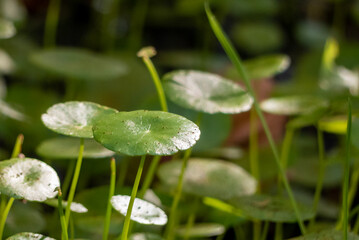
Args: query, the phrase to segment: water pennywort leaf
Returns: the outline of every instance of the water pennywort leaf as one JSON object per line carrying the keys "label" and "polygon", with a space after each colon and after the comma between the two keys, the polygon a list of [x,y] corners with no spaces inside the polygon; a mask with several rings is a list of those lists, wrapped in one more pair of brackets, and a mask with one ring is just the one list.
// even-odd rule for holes
{"label": "water pennywort leaf", "polygon": [[[334,229],[330,229],[328,230],[322,231],[318,233],[313,233],[302,236],[301,237],[291,238],[291,240],[341,240],[343,239],[343,235],[341,231],[338,231]],[[348,233],[348,240],[358,240],[359,238],[359,236],[358,236],[353,233]]]}
{"label": "water pennywort leaf", "polygon": [[170,100],[183,107],[202,112],[209,113],[222,113],[233,114],[247,111],[251,108],[253,101],[252,97],[243,89],[238,85],[218,75],[210,73],[192,70],[178,70],[166,74],[163,78],[163,85],[167,96]]}
{"label": "water pennywort leaf", "polygon": [[152,233],[135,233],[137,234],[132,234],[129,239],[130,240],[162,240],[164,239],[160,236]]}
{"label": "water pennywort leaf", "polygon": [[[243,214],[251,218],[259,220],[277,222],[296,222],[297,220],[295,213],[288,199],[279,197],[274,197],[267,195],[252,195],[250,196],[245,196],[231,200],[231,203],[237,208],[243,212]],[[306,220],[310,219],[315,216],[312,208],[308,206],[298,205],[301,215],[302,220]]]}
{"label": "water pennywort leaf", "polygon": [[262,101],[260,105],[262,110],[269,113],[273,114],[286,115],[299,115],[313,112],[319,109],[325,108],[329,105],[326,100],[318,97],[312,96],[286,96],[280,97],[272,98]]}
{"label": "water pennywort leaf", "polygon": [[[255,58],[244,61],[243,60],[243,64],[247,72],[248,76],[251,80],[258,80],[266,78],[272,77],[277,74],[281,73],[288,69],[290,64],[290,60],[289,56],[282,54],[272,54],[270,55],[265,55]],[[239,78],[238,73],[235,67],[231,67],[228,71],[227,74],[229,77],[234,79]]]}
{"label": "water pennywort leaf", "polygon": [[129,112],[120,112],[112,114],[102,118],[96,122],[93,129],[95,140],[101,143],[102,145],[111,150],[133,156],[152,155],[171,155],[181,150],[185,150],[193,146],[199,138],[200,132],[198,126],[189,120],[181,116],[170,113],[158,111],[150,111],[141,110]]}
{"label": "water pennywort leaf", "polygon": [[[257,183],[255,179],[240,167],[232,163],[216,159],[209,159],[191,158],[188,162],[183,182],[183,191],[194,195],[205,196],[226,200],[238,196],[254,194],[256,190]],[[171,161],[161,165],[157,173],[162,182],[174,188],[177,184],[178,179],[181,169],[182,161]]]}
{"label": "water pennywort leaf", "polygon": [[226,230],[225,226],[221,224],[215,223],[201,223],[193,225],[187,232],[187,226],[179,226],[176,230],[176,234],[179,236],[184,237],[186,236],[195,238],[195,237],[199,238],[204,237],[210,237],[217,236],[223,234]]}
{"label": "water pennywort leaf", "polygon": [[[131,216],[131,220],[135,221],[142,224],[165,225],[167,222],[167,216],[164,211],[152,204],[146,201],[136,198],[134,202],[133,208]],[[112,206],[123,215],[126,215],[130,199],[130,196],[122,195],[117,195],[112,197],[111,202]]]}
{"label": "water pennywort leaf", "polygon": [[56,240],[54,239],[46,236],[40,235],[42,234],[27,232],[22,232],[24,233],[19,233],[8,238],[6,239],[9,240]]}
{"label": "water pennywort leaf", "polygon": [[[84,213],[88,212],[88,210],[85,206],[80,203],[72,202],[70,208],[72,212],[80,213]],[[44,203],[50,206],[58,208],[58,200],[56,199],[49,199],[44,202]],[[65,208],[67,205],[67,201],[62,201],[62,206]]]}
{"label": "water pennywort leaf", "polygon": [[[35,152],[40,156],[46,159],[77,159],[80,146],[80,142],[77,139],[69,137],[60,137],[48,139],[40,143]],[[110,157],[114,155],[115,153],[103,147],[103,146],[92,139],[85,139],[83,144],[85,144],[83,156],[85,158],[93,158],[91,159]]]}
{"label": "water pennywort leaf", "polygon": [[111,80],[121,76],[127,72],[127,66],[120,60],[98,55],[84,49],[66,48],[55,48],[57,49],[43,50],[32,55],[31,58],[32,62],[44,69],[64,77],[72,79],[90,81],[96,81]]}
{"label": "water pennywort leaf", "polygon": [[86,102],[70,101],[71,102],[59,103],[54,105],[49,108],[46,113],[41,116],[41,118],[46,127],[56,132],[61,134],[75,137],[88,138],[93,138],[92,128],[95,120],[101,116],[117,112],[117,110],[110,108],[94,103],[90,102]]}
{"label": "water pennywort leaf", "polygon": [[41,161],[36,159],[26,158],[23,159],[16,158],[0,162],[0,193],[19,199],[25,199],[31,201],[38,201],[42,202],[49,198],[54,198],[57,194],[57,192],[53,190],[60,186],[60,182],[57,174],[53,168]]}

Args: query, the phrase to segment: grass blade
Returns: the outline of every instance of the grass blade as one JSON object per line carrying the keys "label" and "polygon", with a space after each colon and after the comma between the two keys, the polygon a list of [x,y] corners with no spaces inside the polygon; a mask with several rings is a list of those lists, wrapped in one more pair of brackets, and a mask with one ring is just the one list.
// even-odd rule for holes
{"label": "grass blade", "polygon": [[279,154],[278,153],[275,144],[268,126],[260,108],[257,98],[251,85],[248,76],[239,56],[236,52],[233,46],[223,31],[217,20],[211,11],[207,1],[205,4],[205,10],[211,27],[213,31],[226,53],[244,81],[248,91],[253,96],[254,100],[254,106],[256,110],[261,122],[267,137],[275,158],[277,166],[282,177],[284,186],[289,196],[292,205],[295,212],[300,229],[302,234],[306,234],[306,230],[303,222],[301,218],[299,210],[286,176],[280,162]]}

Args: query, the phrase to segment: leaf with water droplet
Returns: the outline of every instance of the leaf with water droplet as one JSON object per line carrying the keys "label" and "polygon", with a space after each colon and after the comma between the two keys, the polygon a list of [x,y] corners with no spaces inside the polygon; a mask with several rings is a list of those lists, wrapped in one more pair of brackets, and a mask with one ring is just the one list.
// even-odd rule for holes
{"label": "leaf with water droplet", "polygon": [[117,110],[110,108],[91,102],[86,102],[70,101],[68,102],[55,104],[48,109],[46,113],[41,116],[41,118],[46,127],[56,132],[61,134],[75,137],[88,138],[93,138],[93,134],[92,130],[93,124],[97,118],[113,113],[117,112]]}
{"label": "leaf with water droplet", "polygon": [[[70,208],[72,212],[80,213],[84,213],[88,212],[88,210],[85,206],[80,203],[74,202],[72,202]],[[44,202],[44,203],[50,206],[58,208],[58,200],[56,199],[49,199]],[[65,208],[67,205],[67,201],[62,201],[62,206]]]}
{"label": "leaf with water droplet", "polygon": [[[296,222],[297,219],[290,202],[288,199],[279,197],[274,197],[267,195],[253,195],[249,196],[246,196],[233,199],[229,201],[245,215],[251,218],[264,221],[279,222]],[[310,206],[299,205],[299,209],[302,220],[306,220],[310,219],[315,216]]]}
{"label": "leaf with water droplet", "polygon": [[[272,77],[277,74],[281,73],[288,69],[290,63],[290,59],[287,55],[279,54],[274,54],[272,55],[265,55],[255,58],[243,61],[244,66],[247,72],[249,79],[255,80],[259,80]],[[232,79],[236,79],[240,78],[237,70],[232,66],[228,71],[226,75]]]}
{"label": "leaf with water droplet", "polygon": [[[146,201],[136,198],[133,207],[131,215],[131,220],[135,221],[142,224],[161,225],[165,225],[167,222],[167,216],[163,210],[152,204]],[[122,214],[126,216],[128,207],[130,200],[130,196],[122,195],[116,195],[111,198],[111,203],[114,208]]]}
{"label": "leaf with water droplet", "polygon": [[31,201],[44,201],[49,198],[53,198],[57,195],[56,188],[60,186],[60,182],[57,174],[54,169],[45,163],[39,160],[30,158],[13,158],[13,159],[2,161],[0,163],[0,193],[19,199],[25,199]]}
{"label": "leaf with water droplet", "polygon": [[5,240],[56,240],[54,239],[37,233],[26,232],[22,232],[24,233],[19,233],[8,238]]}
{"label": "leaf with water droplet", "polygon": [[198,126],[189,120],[181,116],[170,113],[158,111],[150,111],[140,110],[129,112],[121,112],[108,115],[95,122],[93,130],[95,140],[110,150],[133,156],[148,155],[171,155],[181,150],[185,150],[193,146],[199,138],[200,132]]}
{"label": "leaf with water droplet", "polygon": [[218,75],[210,73],[192,70],[178,70],[166,74],[163,78],[163,85],[167,96],[170,100],[183,107],[198,111],[212,114],[215,113],[220,113],[233,114],[248,111],[251,107],[254,99],[243,89],[240,86],[229,80],[225,79]]}
{"label": "leaf with water droplet", "polygon": [[0,19],[0,39],[7,39],[13,37],[16,33],[16,29],[13,23],[10,21],[4,19]]}
{"label": "leaf with water droplet", "polygon": [[[43,158],[48,159],[77,159],[80,146],[80,142],[77,139],[69,137],[60,137],[48,139],[42,142],[36,149],[36,153]],[[84,149],[83,158],[89,158],[93,159],[98,158],[104,158],[113,156],[115,153],[105,148],[100,144],[92,139],[85,139],[84,144]]]}
{"label": "leaf with water droplet", "polygon": [[[342,240],[343,238],[343,233],[340,231],[333,229],[329,229],[316,233],[312,233],[302,236],[294,238],[289,239],[291,240]],[[348,235],[348,240],[359,240],[359,236],[358,236],[353,233],[349,232]]]}
{"label": "leaf with water droplet", "polygon": [[327,108],[328,104],[326,100],[315,96],[307,96],[288,96],[272,98],[265,100],[261,102],[260,106],[262,110],[268,113],[282,115],[294,115],[309,114],[320,109]]}
{"label": "leaf with water droplet", "polygon": [[129,240],[162,240],[164,239],[160,236],[156,234],[150,233],[135,233],[130,236]]}
{"label": "leaf with water droplet", "polygon": [[198,237],[198,238],[205,237],[210,237],[217,236],[223,234],[226,230],[225,226],[221,224],[215,223],[197,223],[199,224],[194,224],[187,232],[187,226],[179,226],[176,230],[176,234],[181,237],[185,237],[186,236],[195,238]]}
{"label": "leaf with water droplet", "polygon": [[[194,158],[189,160],[185,173],[183,183],[183,191],[194,195],[205,196],[226,200],[238,196],[254,194],[256,189],[257,183],[255,179],[239,166],[232,163],[216,159],[206,159]],[[178,180],[182,164],[182,161],[175,160],[165,163],[160,166],[157,173],[163,183],[173,188],[177,185]]]}
{"label": "leaf with water droplet", "polygon": [[70,79],[90,81],[99,81],[115,79],[123,75],[127,72],[127,67],[123,62],[117,59],[99,55],[84,49],[68,48],[57,48],[55,49],[43,50],[36,53],[31,56],[31,61],[38,66],[46,70],[56,74]]}

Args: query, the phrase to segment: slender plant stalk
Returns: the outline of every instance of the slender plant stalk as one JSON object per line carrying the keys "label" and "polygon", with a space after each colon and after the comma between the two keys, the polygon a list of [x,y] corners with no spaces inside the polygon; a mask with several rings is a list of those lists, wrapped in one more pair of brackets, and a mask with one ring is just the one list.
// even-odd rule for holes
{"label": "slender plant stalk", "polygon": [[[259,182],[260,178],[259,164],[258,161],[258,135],[257,118],[256,114],[255,109],[252,108],[250,111],[250,127],[249,148],[249,153],[251,173],[254,178]],[[258,184],[257,189],[257,193],[259,193],[261,189],[260,188],[260,184]]]}
{"label": "slender plant stalk", "polygon": [[9,201],[8,201],[6,206],[1,217],[0,224],[0,239],[2,239],[4,229],[7,217],[12,205],[14,201],[14,198],[10,198]]}
{"label": "slender plant stalk", "polygon": [[348,217],[349,213],[348,202],[349,180],[350,162],[350,158],[351,136],[352,115],[352,111],[351,100],[349,96],[348,99],[348,117],[347,124],[346,145],[346,159],[344,169],[344,177],[343,188],[342,197],[343,201],[342,210],[342,214],[344,217],[342,228],[343,234],[343,239],[346,240],[348,236]]}
{"label": "slender plant stalk", "polygon": [[120,167],[119,176],[116,184],[116,188],[121,188],[124,184],[129,164],[129,160],[127,157],[123,159],[120,162]]}
{"label": "slender plant stalk", "polygon": [[70,215],[71,211],[70,208],[72,201],[73,201],[79,177],[82,163],[84,148],[84,140],[82,137],[80,140],[80,146],[79,153],[75,169],[74,174],[71,185],[68,198],[67,200],[67,204],[65,212],[66,227],[67,225],[68,227]]}
{"label": "slender plant stalk", "polygon": [[[326,165],[325,160],[325,148],[324,144],[323,133],[320,129],[321,128],[317,127],[317,139],[318,143],[319,163],[319,174],[316,187],[315,193],[314,195],[313,212],[316,213],[317,211],[318,206],[322,191],[324,178]],[[315,216],[310,220],[309,224],[309,228],[313,227],[315,222],[316,217]]]}
{"label": "slender plant stalk", "polygon": [[[252,108],[250,111],[250,131],[249,144],[249,148],[250,156],[249,154],[250,162],[251,174],[258,182],[259,184],[260,180],[260,176],[258,158],[258,135],[257,118],[256,114],[255,109]],[[261,222],[259,221],[254,221],[253,224],[253,239],[255,240],[259,240],[261,233]],[[255,192],[259,193],[261,189],[260,188],[260,184],[257,185],[257,191]]]}
{"label": "slender plant stalk", "polygon": [[165,232],[165,238],[166,240],[170,240],[174,239],[174,235],[175,233],[174,229],[176,221],[177,209],[181,196],[182,192],[184,175],[185,174],[185,170],[187,166],[188,160],[191,154],[192,149],[191,148],[187,150],[186,150],[184,154],[182,166],[175,194],[172,204],[170,212],[169,219]]}
{"label": "slender plant stalk", "polygon": [[67,226],[63,210],[62,201],[62,193],[60,188],[58,188],[58,208],[60,219],[61,226],[62,230],[62,236],[64,240],[68,240],[68,233]]}
{"label": "slender plant stalk", "polygon": [[130,200],[129,204],[125,218],[125,222],[124,222],[122,234],[118,239],[119,240],[127,240],[129,232],[130,223],[132,210],[137,193],[141,177],[145,161],[146,156],[144,154],[141,158],[140,164],[139,166],[132,191]]}
{"label": "slender plant stalk", "polygon": [[145,47],[140,50],[137,54],[137,56],[142,58],[142,59],[149,71],[156,87],[159,98],[160,103],[163,111],[168,112],[168,109],[164,91],[159,77],[157,71],[154,66],[150,58],[156,55],[156,50],[152,47]]}
{"label": "slender plant stalk", "polygon": [[11,157],[12,158],[14,158],[19,157],[17,156],[21,153],[22,145],[24,140],[24,136],[23,134],[19,134],[16,140],[13,151]]}
{"label": "slender plant stalk", "polygon": [[[157,72],[150,58],[156,54],[156,50],[151,47],[147,47],[142,49],[138,52],[138,56],[142,58],[144,62],[150,73],[157,90],[157,92],[161,106],[162,111],[167,112],[168,112],[168,109],[166,99],[164,92],[163,87]],[[140,197],[138,198],[143,198],[147,190],[150,186],[152,182],[157,168],[161,158],[161,156],[155,156],[152,160],[149,169],[147,173],[140,191],[138,195]],[[147,0],[142,0],[145,1],[147,5]]]}
{"label": "slender plant stalk", "polygon": [[110,229],[111,214],[112,210],[111,199],[113,196],[115,191],[116,173],[116,165],[115,158],[112,158],[111,161],[110,165],[111,171],[110,185],[109,192],[107,207],[105,221],[103,236],[103,240],[107,240],[108,239],[109,227]]}
{"label": "slender plant stalk", "polygon": [[264,226],[262,232],[261,238],[259,239],[263,240],[266,240],[269,228],[269,221],[265,221]]}
{"label": "slender plant stalk", "polygon": [[197,211],[200,200],[199,196],[198,198],[197,196],[192,206],[191,214],[189,215],[186,226],[185,235],[183,239],[186,240],[190,239],[189,238],[189,235],[190,231],[193,226],[195,222],[196,216]]}
{"label": "slender plant stalk", "polygon": [[59,18],[61,1],[59,0],[50,0],[47,12],[46,20],[45,25],[44,42],[44,46],[47,48],[54,47],[56,42],[56,35]]}
{"label": "slender plant stalk", "polygon": [[254,106],[261,122],[269,143],[273,152],[276,162],[278,168],[280,173],[283,180],[283,183],[288,194],[293,208],[302,234],[306,234],[306,230],[302,219],[296,202],[284,171],[281,165],[280,160],[275,144],[268,126],[266,121],[260,108],[259,104],[249,80],[248,76],[238,55],[230,42],[224,33],[212,12],[209,7],[208,2],[206,2],[205,7],[206,13],[213,31],[219,41],[224,49],[227,55],[230,59],[238,71],[241,77],[244,81],[247,88],[249,92],[252,96],[254,101]]}
{"label": "slender plant stalk", "polygon": [[62,185],[62,197],[65,198],[66,198],[68,190],[70,186],[71,181],[75,167],[75,161],[73,160],[71,160],[69,165],[67,169],[63,184]]}
{"label": "slender plant stalk", "polygon": [[275,226],[275,238],[273,239],[278,240],[282,240],[283,238],[283,224],[281,223],[276,223]]}
{"label": "slender plant stalk", "polygon": [[152,182],[157,168],[161,158],[161,156],[154,156],[149,167],[149,169],[147,173],[141,188],[138,195],[139,198],[143,198],[145,194]]}

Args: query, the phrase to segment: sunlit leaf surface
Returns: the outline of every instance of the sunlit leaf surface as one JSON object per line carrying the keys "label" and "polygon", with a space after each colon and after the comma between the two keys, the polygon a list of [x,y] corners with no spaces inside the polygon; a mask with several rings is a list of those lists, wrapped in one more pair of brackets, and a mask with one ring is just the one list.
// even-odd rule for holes
{"label": "sunlit leaf surface", "polygon": [[117,110],[103,106],[90,102],[85,102],[69,101],[71,102],[59,103],[54,105],[49,108],[46,113],[41,116],[42,120],[46,127],[58,133],[65,135],[76,137],[89,138],[93,138],[92,128],[94,123],[96,119],[102,116],[117,112]]}
{"label": "sunlit leaf surface", "polygon": [[224,113],[233,114],[247,111],[251,108],[253,101],[252,97],[244,90],[240,86],[229,80],[225,79],[218,75],[205,72],[190,70],[180,70],[168,73],[163,78],[163,85],[167,96],[170,100],[183,107],[202,112],[209,113]]}
{"label": "sunlit leaf surface", "polygon": [[[285,198],[274,197],[267,195],[253,195],[251,196],[246,196],[234,199],[231,200],[231,203],[240,210],[247,216],[254,219],[266,221],[277,222],[296,222],[297,220],[296,216],[289,200]],[[314,213],[312,212],[312,208],[308,206],[299,205],[299,209],[302,220],[307,220],[314,217]]]}
{"label": "sunlit leaf surface", "polygon": [[[207,196],[225,200],[238,196],[254,194],[257,184],[256,180],[244,170],[240,167],[232,163],[216,159],[204,159],[194,158],[189,160],[185,173],[183,183],[183,191],[192,194],[202,196]],[[182,165],[182,161],[175,160],[165,163],[160,166],[158,171],[158,175],[162,182],[174,188],[177,184]]]}
{"label": "sunlit leaf surface", "polygon": [[193,226],[187,231],[187,230],[186,226],[181,226],[176,229],[177,236],[178,235],[182,237],[186,236],[191,237],[208,237],[217,236],[222,234],[226,231],[225,227],[221,224],[215,223],[198,223],[200,224],[196,224]]}
{"label": "sunlit leaf surface", "polygon": [[18,158],[15,158],[0,162],[0,193],[19,199],[23,198],[30,201],[44,201],[49,198],[54,198],[57,194],[56,188],[60,186],[60,182],[56,172],[53,168],[41,161],[35,159],[27,158],[22,159]]}
{"label": "sunlit leaf surface", "polygon": [[328,106],[327,100],[313,96],[286,96],[284,97],[280,97],[272,98],[262,101],[260,105],[262,110],[269,113],[273,114],[286,115],[294,115],[307,114],[317,110]]}
{"label": "sunlit leaf surface", "polygon": [[36,233],[26,232],[22,232],[24,233],[19,233],[8,238],[6,239],[9,240],[55,240],[55,239]]}
{"label": "sunlit leaf surface", "polygon": [[[80,142],[76,138],[66,137],[60,137],[58,138],[54,138],[48,139],[44,141],[37,147],[36,151],[38,155],[44,158],[49,159],[77,159],[80,146]],[[84,144],[85,145],[84,149],[83,158],[101,158],[110,157],[114,155],[115,153],[103,147],[103,146],[92,139],[85,139]]]}
{"label": "sunlit leaf surface", "polygon": [[108,149],[128,155],[171,155],[181,150],[185,150],[193,146],[199,138],[200,134],[199,128],[191,121],[181,116],[170,113],[158,111],[148,111],[140,110],[129,112],[121,112],[109,115],[96,122],[93,129],[95,140],[99,142]]}
{"label": "sunlit leaf surface", "polygon": [[[159,225],[165,225],[167,222],[167,216],[164,211],[152,204],[146,201],[136,198],[133,207],[131,216],[131,220],[135,221],[142,224]],[[112,206],[123,215],[126,215],[130,199],[130,196],[122,195],[117,195],[112,197],[111,202]]]}
{"label": "sunlit leaf surface", "polygon": [[38,66],[44,69],[64,77],[81,80],[96,81],[111,80],[119,77],[126,73],[127,69],[126,65],[122,61],[104,56],[98,55],[87,50],[71,48],[55,48],[57,49],[43,50],[36,53],[31,56],[31,60]]}

